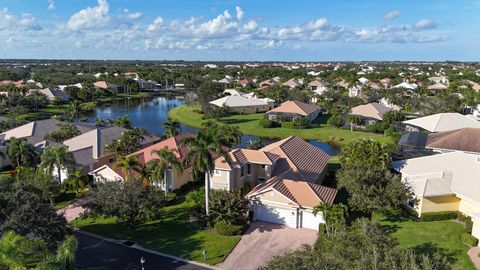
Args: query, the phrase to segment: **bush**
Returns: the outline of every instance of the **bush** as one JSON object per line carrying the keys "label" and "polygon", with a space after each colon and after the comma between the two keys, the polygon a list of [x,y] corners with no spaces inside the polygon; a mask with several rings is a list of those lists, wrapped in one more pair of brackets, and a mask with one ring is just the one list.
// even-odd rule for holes
{"label": "bush", "polygon": [[449,220],[456,219],[458,215],[459,214],[455,211],[441,211],[443,212],[438,212],[426,213],[422,214],[422,215],[420,218],[421,221],[434,221]]}
{"label": "bush", "polygon": [[305,118],[297,118],[293,120],[293,123],[296,128],[303,127],[307,127],[311,124],[310,123],[309,119]]}
{"label": "bush", "polygon": [[478,244],[478,239],[477,239],[473,236],[471,234],[464,232],[466,233],[462,233],[461,238],[462,243],[470,247],[477,246]]}
{"label": "bush", "polygon": [[327,122],[328,124],[334,127],[340,127],[344,125],[344,121],[340,116],[334,115],[327,120]]}
{"label": "bush", "polygon": [[384,133],[384,130],[387,128],[381,123],[376,123],[374,124],[369,125],[365,128],[370,132],[375,133]]}
{"label": "bush", "polygon": [[458,220],[459,220],[465,223],[465,230],[466,232],[471,234],[473,226],[473,222],[471,218],[470,217],[465,215],[461,213],[458,213]]}
{"label": "bush", "polygon": [[264,118],[259,121],[259,125],[264,128],[271,128],[275,126],[275,123],[272,121],[268,119]]}
{"label": "bush", "polygon": [[215,221],[214,227],[217,232],[221,235],[228,236],[239,235],[243,232],[244,226],[242,225],[236,225],[222,219],[219,219]]}
{"label": "bush", "polygon": [[324,235],[326,232],[326,225],[324,223],[320,223],[319,225],[319,229],[318,234],[320,235]]}

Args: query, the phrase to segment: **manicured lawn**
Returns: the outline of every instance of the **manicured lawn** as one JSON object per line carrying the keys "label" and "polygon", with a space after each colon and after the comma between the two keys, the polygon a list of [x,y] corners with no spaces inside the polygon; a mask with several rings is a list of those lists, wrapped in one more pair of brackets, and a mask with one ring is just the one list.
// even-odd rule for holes
{"label": "manicured lawn", "polygon": [[[292,135],[296,135],[304,139],[314,139],[322,141],[327,141],[335,136],[340,139],[340,144],[343,145],[360,138],[371,138],[384,143],[390,142],[389,138],[383,135],[357,131],[352,132],[348,130],[342,129],[332,128],[326,125],[327,116],[322,116],[311,128],[303,129],[291,129],[279,127],[277,128],[263,128],[259,126],[259,120],[265,116],[262,112],[258,114],[240,115],[235,115],[225,118],[223,122],[238,126],[245,135],[251,135],[268,138],[285,138]],[[192,107],[185,105],[181,105],[169,111],[169,116],[175,120],[184,124],[199,128],[204,121],[201,114],[194,112],[194,109],[199,107]]]}
{"label": "manicured lawn", "polygon": [[[220,235],[214,231],[206,230],[196,227],[188,222],[189,210],[189,206],[185,203],[167,207],[163,215],[162,219],[144,224],[135,231],[129,231],[125,225],[115,223],[115,219],[111,218],[101,218],[94,220],[89,218],[73,221],[71,224],[81,229],[116,239],[123,240],[132,240],[147,248],[189,259],[210,264],[216,264],[222,262],[240,240],[238,236],[229,237]],[[202,250],[207,250],[207,261],[203,261]]]}
{"label": "manicured lawn", "polygon": [[406,248],[413,248],[419,251],[427,251],[437,248],[451,258],[452,269],[475,269],[467,254],[469,247],[464,244],[460,241],[460,236],[464,231],[461,225],[454,221],[440,221],[422,222],[411,220],[407,218],[403,218],[398,215],[384,215],[374,214],[373,219],[379,222],[387,231],[391,232],[391,235],[398,239],[400,246]]}

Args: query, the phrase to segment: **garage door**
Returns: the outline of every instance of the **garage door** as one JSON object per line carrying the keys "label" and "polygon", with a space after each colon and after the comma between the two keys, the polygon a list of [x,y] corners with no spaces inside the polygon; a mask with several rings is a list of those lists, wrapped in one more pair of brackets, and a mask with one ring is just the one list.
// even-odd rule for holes
{"label": "garage door", "polygon": [[292,209],[290,210],[272,207],[266,206],[259,203],[256,207],[255,219],[268,222],[287,225],[289,227],[296,228],[297,220],[296,211]]}
{"label": "garage door", "polygon": [[319,224],[321,223],[325,223],[324,221],[321,213],[319,213],[315,216],[313,213],[304,211],[302,213],[302,222],[301,224],[303,228],[307,228],[317,230],[319,229]]}

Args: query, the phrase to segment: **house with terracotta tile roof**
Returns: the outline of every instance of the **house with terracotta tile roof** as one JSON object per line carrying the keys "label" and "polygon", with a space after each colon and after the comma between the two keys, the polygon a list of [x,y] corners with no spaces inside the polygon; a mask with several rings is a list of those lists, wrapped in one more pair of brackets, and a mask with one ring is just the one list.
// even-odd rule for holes
{"label": "house with terracotta tile roof", "polygon": [[322,202],[333,203],[337,191],[332,188],[321,186],[327,171],[327,164],[330,156],[321,149],[296,136],[292,136],[266,146],[258,150],[242,149],[234,149],[229,152],[231,160],[229,163],[225,158],[221,157],[215,160],[215,168],[210,177],[210,186],[214,189],[221,189],[230,190],[241,189],[246,183],[255,187],[247,195],[251,202],[251,209],[254,214],[254,219],[281,224],[296,228],[303,227],[314,229],[318,229],[318,224],[324,222],[320,214],[316,216],[312,214],[312,208]]}
{"label": "house with terracotta tile roof", "polygon": [[[182,139],[195,136],[192,134],[189,133],[185,134],[180,134],[161,141],[130,154],[127,156],[136,156],[142,165],[145,165],[149,162],[160,158],[154,152],[166,148],[175,155],[177,159],[181,162],[184,160],[188,150],[188,146],[179,147],[179,143]],[[93,176],[94,180],[99,182],[110,181],[124,181],[125,177],[119,168],[115,169],[113,168],[115,163],[116,162],[112,161],[88,173]],[[162,181],[160,187],[164,189],[166,184],[168,190],[171,191],[179,188],[191,180],[190,174],[191,170],[190,167],[179,174],[170,169],[167,170],[166,181]]]}
{"label": "house with terracotta tile roof", "polygon": [[311,123],[319,116],[321,112],[321,108],[314,104],[309,104],[298,101],[286,101],[276,108],[275,108],[265,113],[266,118],[272,121],[278,121],[282,119],[287,119],[285,120],[292,121],[301,118],[307,118]]}
{"label": "house with terracotta tile roof", "polygon": [[93,83],[94,88],[101,90],[108,91],[112,93],[118,93],[119,90],[119,86],[115,84],[107,82],[108,81],[98,81]]}

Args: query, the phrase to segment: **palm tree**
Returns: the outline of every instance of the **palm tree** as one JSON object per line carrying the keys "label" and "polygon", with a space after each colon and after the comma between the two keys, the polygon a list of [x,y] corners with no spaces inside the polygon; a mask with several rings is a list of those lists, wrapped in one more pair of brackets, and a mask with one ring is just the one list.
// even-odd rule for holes
{"label": "palm tree", "polygon": [[69,173],[67,181],[68,186],[72,188],[75,192],[78,192],[79,187],[82,187],[84,182],[83,181],[84,176],[84,172],[82,168],[78,168],[80,169],[77,169],[73,172]]}
{"label": "palm tree", "polygon": [[201,173],[205,174],[205,192],[206,214],[209,215],[209,204],[210,182],[210,177],[215,167],[213,154],[216,153],[222,156],[230,163],[231,159],[228,153],[222,147],[222,145],[218,138],[211,135],[213,134],[202,129],[200,130],[195,138],[188,137],[179,142],[180,146],[188,145],[188,151],[184,161],[187,162],[191,162],[191,164],[184,164],[192,166],[192,173],[198,175]]}
{"label": "palm tree", "polygon": [[168,170],[173,170],[177,174],[181,174],[183,166],[182,165],[174,154],[166,147],[159,150],[152,152],[159,158],[155,160],[155,166],[152,175],[153,179],[157,181],[162,178],[165,185],[165,193],[166,195],[168,190],[167,183],[167,174]]}
{"label": "palm tree", "polygon": [[114,120],[113,124],[116,126],[128,129],[132,129],[133,127],[132,121],[128,115],[124,115]]}
{"label": "palm tree", "polygon": [[65,270],[74,269],[74,265],[76,256],[76,251],[78,247],[78,243],[77,239],[73,236],[68,236],[62,243],[58,248],[56,252],[55,259],[56,263],[60,265],[61,269],[67,269]]}
{"label": "palm tree", "polygon": [[14,167],[21,166],[34,166],[38,158],[38,155],[33,145],[29,143],[24,139],[11,138],[9,141],[9,144],[7,148],[7,154],[11,161]]}
{"label": "palm tree", "polygon": [[120,156],[115,164],[114,163],[113,169],[121,168],[123,174],[125,178],[124,181],[129,181],[132,176],[133,171],[134,172],[141,173],[142,171],[142,166],[140,162],[137,158],[136,156],[131,156],[123,157],[125,156]]}
{"label": "palm tree", "polygon": [[75,100],[69,104],[67,110],[70,120],[72,120],[79,117],[83,112],[81,104],[78,100]]}
{"label": "palm tree", "polygon": [[67,146],[61,146],[59,147],[50,147],[46,148],[44,152],[41,156],[41,165],[48,173],[52,174],[56,168],[57,171],[58,179],[61,184],[61,173],[63,168],[68,171],[75,167],[75,160],[72,154],[68,150]]}
{"label": "palm tree", "polygon": [[180,130],[180,123],[168,118],[167,121],[162,124],[162,127],[165,129],[164,134],[167,138],[174,137],[174,136],[179,134]]}

